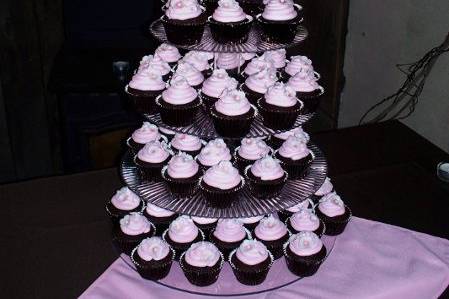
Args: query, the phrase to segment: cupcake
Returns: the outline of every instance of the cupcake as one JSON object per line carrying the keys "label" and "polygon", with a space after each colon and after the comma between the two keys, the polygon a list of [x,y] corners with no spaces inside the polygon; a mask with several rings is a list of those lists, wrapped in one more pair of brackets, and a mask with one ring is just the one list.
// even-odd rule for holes
{"label": "cupcake", "polygon": [[317,235],[312,232],[302,232],[298,234],[292,235],[289,241],[284,246],[284,253],[288,269],[294,274],[301,277],[305,277],[313,275],[318,269],[326,257],[327,251],[322,242]]}
{"label": "cupcake", "polygon": [[154,225],[145,218],[141,213],[136,212],[132,212],[120,219],[119,227],[115,229],[113,237],[113,241],[117,244],[121,251],[129,255],[131,252],[143,239],[151,237],[155,234],[155,230]]}
{"label": "cupcake", "polygon": [[137,73],[152,73],[159,74],[162,76],[162,80],[166,81],[167,80],[168,80],[171,73],[171,68],[168,63],[163,60],[157,55],[148,55],[143,57],[138,68]]}
{"label": "cupcake", "polygon": [[237,88],[238,83],[235,79],[230,77],[224,69],[216,69],[211,76],[204,81],[202,88],[199,94],[202,100],[204,106],[208,109],[213,106],[213,105],[219,98],[223,93],[226,89],[232,90]]}
{"label": "cupcake", "polygon": [[224,262],[224,258],[216,247],[212,243],[203,241],[192,244],[188,250],[180,257],[180,266],[189,282],[197,286],[207,286],[216,282]]}
{"label": "cupcake", "polygon": [[279,50],[266,51],[263,55],[267,61],[270,61],[275,68],[279,71],[282,71],[286,65],[288,61],[286,57],[286,50],[284,49],[277,49]]}
{"label": "cupcake", "polygon": [[239,78],[241,82],[244,82],[249,76],[254,75],[261,71],[266,69],[270,69],[274,68],[272,61],[267,60],[265,56],[259,56],[261,57],[256,57],[251,60],[245,67],[242,67],[243,71],[240,74]]}
{"label": "cupcake", "polygon": [[198,187],[199,180],[202,174],[196,161],[189,155],[182,152],[172,157],[167,166],[162,169],[162,176],[166,183],[171,193],[176,196],[186,197],[194,194]]}
{"label": "cupcake", "polygon": [[197,227],[203,231],[204,235],[206,240],[209,240],[210,233],[215,229],[218,219],[217,218],[213,218],[199,217],[193,216],[191,217]]}
{"label": "cupcake", "polygon": [[239,219],[243,224],[245,228],[249,230],[251,233],[256,228],[260,221],[260,220],[264,218],[264,215],[260,216],[258,216],[242,218]]}
{"label": "cupcake", "polygon": [[263,218],[254,230],[253,237],[263,243],[273,255],[274,259],[282,258],[283,252],[283,244],[288,241],[289,237],[289,232],[285,224],[278,219],[270,215],[269,217]]}
{"label": "cupcake", "polygon": [[146,144],[138,153],[135,157],[134,160],[136,164],[139,168],[143,178],[147,180],[153,181],[157,182],[161,180],[161,170],[170,159],[172,153],[168,150],[168,146],[165,142],[153,141]]}
{"label": "cupcake", "polygon": [[293,214],[287,221],[287,226],[292,233],[297,233],[306,231],[314,233],[320,237],[324,234],[325,230],[325,225],[311,210],[303,209],[298,212]]}
{"label": "cupcake", "polygon": [[250,131],[251,125],[256,115],[256,110],[249,102],[245,96],[244,92],[236,90],[228,91],[221,95],[218,101],[213,106],[210,111],[216,132],[221,136],[231,138],[243,137]]}
{"label": "cupcake", "polygon": [[127,187],[123,187],[117,191],[111,199],[106,205],[106,210],[114,224],[117,224],[120,219],[131,212],[141,212],[144,208],[144,202],[134,193]]}
{"label": "cupcake", "polygon": [[239,54],[237,53],[217,53],[216,56],[216,66],[218,69],[222,69],[226,70],[229,75],[235,78],[237,77],[240,71],[240,69],[244,62],[244,60],[240,59],[239,58]]}
{"label": "cupcake", "polygon": [[146,145],[144,144],[154,141],[159,141],[163,140],[166,141],[167,139],[160,134],[157,126],[148,122],[143,122],[143,125],[138,129],[133,132],[131,136],[127,141],[128,146],[132,151],[135,154],[141,149]]}
{"label": "cupcake", "polygon": [[251,238],[249,231],[244,228],[243,224],[240,220],[236,219],[219,219],[216,228],[212,232],[209,238],[212,243],[214,243],[224,256],[226,260],[230,253],[235,249],[247,238]]}
{"label": "cupcake", "polygon": [[318,201],[320,199],[324,196],[334,191],[334,187],[332,183],[331,184],[331,179],[328,177],[327,176],[324,182],[321,186],[314,194],[312,197],[312,198],[314,201]]}
{"label": "cupcake", "polygon": [[284,210],[278,211],[278,216],[281,221],[285,223],[289,217],[296,213],[301,211],[302,210],[308,209],[310,205],[310,201],[308,199],[303,201],[302,202]]}
{"label": "cupcake", "polygon": [[161,59],[167,63],[172,67],[176,65],[176,64],[181,58],[182,57],[177,48],[169,44],[165,43],[162,43],[155,51],[155,55],[158,55]]}
{"label": "cupcake", "polygon": [[179,76],[177,76],[171,79],[170,85],[162,94],[162,96],[156,99],[156,103],[159,107],[161,119],[167,125],[176,127],[187,126],[193,123],[195,117],[201,102],[195,89],[189,85],[186,79]]}
{"label": "cupcake", "polygon": [[244,181],[235,167],[228,161],[222,161],[213,166],[206,171],[200,182],[200,187],[204,195],[210,204],[217,207],[228,207],[239,196],[239,192],[243,189]]}
{"label": "cupcake", "polygon": [[289,176],[289,178],[294,180],[299,179],[305,176],[307,172],[308,168],[312,162],[314,158],[313,154],[307,147],[306,143],[299,138],[294,136],[290,136],[275,153],[276,158],[280,160],[283,167],[287,172]]}
{"label": "cupcake", "polygon": [[206,145],[196,157],[196,160],[199,164],[205,170],[217,164],[221,161],[231,161],[232,157],[229,149],[223,139],[216,139],[209,141]]}
{"label": "cupcake", "polygon": [[184,61],[180,61],[177,66],[175,71],[174,76],[178,76],[178,75],[186,79],[189,85],[195,89],[197,90],[200,89],[204,80],[204,76],[201,71],[197,70],[193,65],[189,63]]}
{"label": "cupcake", "polygon": [[131,259],[138,272],[143,278],[151,280],[159,280],[165,278],[169,274],[174,256],[174,252],[166,242],[159,237],[151,237],[143,240],[131,253]]}
{"label": "cupcake", "polygon": [[267,156],[258,160],[252,165],[247,167],[245,171],[245,177],[247,180],[252,195],[256,197],[261,199],[272,198],[278,196],[281,192],[287,180],[288,176],[287,172],[284,171],[280,165],[279,161],[275,160],[271,156]]}
{"label": "cupcake", "polygon": [[[269,0],[266,4],[263,13],[257,16],[257,18],[262,30],[262,39],[267,42],[282,43],[290,43],[295,37],[298,25],[302,22],[302,7],[293,3],[293,1],[287,0]],[[282,32],[282,34],[278,33]]]}
{"label": "cupcake", "polygon": [[204,59],[210,63],[212,63],[215,57],[215,53],[214,52],[206,51],[197,50],[193,50],[189,52],[191,52],[195,53],[195,54],[200,56],[203,60]]}
{"label": "cupcake", "polygon": [[143,71],[135,74],[125,89],[126,93],[130,96],[138,112],[152,114],[156,113],[156,107],[155,100],[162,92],[166,88],[166,83],[162,80],[162,76],[158,72],[150,71],[147,72]]}
{"label": "cupcake", "polygon": [[263,95],[267,92],[268,88],[276,83],[278,79],[277,78],[275,69],[263,69],[257,73],[249,76],[245,81],[245,82],[241,87],[242,91],[245,92],[246,96],[251,103],[255,105],[259,99],[263,97]]}
{"label": "cupcake", "polygon": [[284,142],[289,138],[287,137],[293,136],[297,137],[304,141],[306,144],[310,141],[310,137],[309,134],[304,131],[302,127],[297,127],[297,128],[281,133],[270,136],[270,138],[269,142],[274,149],[278,149],[282,144]]}
{"label": "cupcake", "polygon": [[263,11],[264,5],[263,0],[237,0],[244,11],[245,13],[254,17],[255,17]]}
{"label": "cupcake", "polygon": [[[205,76],[210,76],[210,75],[212,71],[211,67],[211,63],[209,62],[211,53],[204,52],[200,51],[190,51],[183,57],[182,61],[190,64],[193,66]],[[213,60],[213,55],[212,58]]]}
{"label": "cupcake", "polygon": [[190,155],[194,157],[195,156],[199,154],[204,142],[196,136],[185,134],[180,133],[176,133],[173,139],[170,144],[170,145],[172,149],[175,153],[182,152],[183,152]]}
{"label": "cupcake", "polygon": [[264,244],[256,240],[245,240],[239,247],[230,254],[229,262],[234,274],[239,282],[246,285],[257,285],[264,282],[274,259],[272,255],[268,250]]}
{"label": "cupcake", "polygon": [[282,74],[282,79],[287,80],[298,73],[308,74],[309,75],[314,76],[318,79],[320,78],[319,74],[315,72],[313,66],[312,67],[312,62],[308,57],[299,55],[297,56],[291,56],[289,61]]}
{"label": "cupcake", "polygon": [[244,65],[243,63],[242,67],[245,67],[249,61],[250,61],[257,56],[256,53],[250,52],[243,52],[245,53],[240,53],[240,59],[244,61]]}
{"label": "cupcake", "polygon": [[176,132],[173,131],[169,129],[161,127],[159,127],[159,132],[163,134],[162,135],[166,137],[167,138],[167,142],[170,142],[174,137],[176,133]]}
{"label": "cupcake", "polygon": [[291,87],[295,91],[298,98],[303,101],[305,106],[305,110],[309,112],[315,112],[319,104],[319,97],[324,93],[324,89],[317,82],[316,77],[309,74],[303,73],[298,73],[289,79],[287,85]]}
{"label": "cupcake", "polygon": [[168,7],[165,11],[165,15],[160,18],[164,27],[166,36],[169,42],[181,45],[191,45],[200,42],[202,37],[205,25],[207,21],[207,16],[203,8],[199,4],[197,0],[170,0]]}
{"label": "cupcake", "polygon": [[213,39],[219,43],[244,43],[248,38],[248,34],[254,18],[249,15],[247,15],[235,0],[218,0],[218,6],[208,20]]}
{"label": "cupcake", "polygon": [[176,213],[157,206],[148,202],[147,205],[143,212],[143,214],[149,221],[155,225],[156,231],[156,235],[161,236],[164,231],[168,228],[171,222],[177,218],[177,214]]}
{"label": "cupcake", "polygon": [[204,240],[204,236],[201,230],[196,227],[192,220],[189,216],[180,216],[171,223],[168,229],[164,232],[162,236],[165,241],[174,249],[176,254],[174,259],[179,261],[179,257],[194,243]]}
{"label": "cupcake", "polygon": [[263,124],[268,127],[275,130],[283,130],[291,128],[295,123],[303,107],[303,103],[297,98],[294,90],[288,86],[281,82],[276,82],[275,84],[269,87],[263,98],[258,100],[258,107],[260,112],[263,117]]}
{"label": "cupcake", "polygon": [[334,236],[342,233],[350,219],[351,213],[349,209],[335,192],[331,192],[323,197],[321,199],[317,209],[316,210],[317,216],[324,222],[326,226],[326,230],[325,234],[328,235]]}
{"label": "cupcake", "polygon": [[243,138],[239,147],[237,147],[234,153],[234,157],[237,166],[241,173],[244,173],[246,167],[254,163],[255,161],[268,155],[273,151],[265,142],[265,141],[259,138]]}

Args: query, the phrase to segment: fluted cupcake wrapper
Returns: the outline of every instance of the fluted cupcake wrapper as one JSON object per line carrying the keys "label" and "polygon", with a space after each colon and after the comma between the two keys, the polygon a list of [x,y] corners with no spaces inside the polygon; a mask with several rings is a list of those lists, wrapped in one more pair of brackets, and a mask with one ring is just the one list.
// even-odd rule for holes
{"label": "fluted cupcake wrapper", "polygon": [[303,102],[299,101],[299,107],[292,106],[291,109],[287,109],[284,107],[279,107],[265,103],[263,97],[258,100],[257,106],[263,118],[264,125],[272,129],[277,130],[286,130],[291,129],[294,125],[304,106]]}
{"label": "fluted cupcake wrapper", "polygon": [[168,41],[174,44],[183,45],[192,45],[200,42],[203,35],[204,29],[207,19],[205,12],[204,12],[199,16],[189,20],[180,21],[168,19],[166,16],[161,17],[161,21],[163,25]]}
{"label": "fluted cupcake wrapper", "polygon": [[309,167],[313,161],[315,156],[311,153],[307,156],[301,159],[295,161],[291,161],[287,162],[282,160],[279,155],[277,150],[275,153],[275,157],[278,158],[281,164],[283,169],[286,170],[289,176],[289,179],[293,180],[302,179],[307,173]]}
{"label": "fluted cupcake wrapper", "polygon": [[229,44],[240,43],[244,43],[248,38],[248,34],[250,30],[253,21],[253,17],[249,16],[244,20],[239,22],[231,22],[225,23],[214,20],[213,17],[209,17],[208,21],[212,36],[215,41],[222,44],[231,43]]}
{"label": "fluted cupcake wrapper", "polygon": [[225,208],[230,206],[234,200],[238,198],[240,192],[243,188],[245,184],[244,178],[241,176],[241,183],[237,186],[233,188],[225,190],[214,189],[207,186],[201,179],[200,182],[200,188],[209,204],[215,207],[220,208]]}
{"label": "fluted cupcake wrapper", "polygon": [[199,267],[187,266],[185,260],[184,255],[185,257],[185,252],[183,252],[179,260],[179,264],[184,274],[190,283],[197,286],[207,286],[215,283],[218,279],[220,273],[224,263],[224,258],[220,251],[220,259],[218,267]]}
{"label": "fluted cupcake wrapper", "polygon": [[306,277],[315,274],[326,257],[327,253],[326,247],[323,244],[322,250],[316,254],[311,256],[302,257],[296,256],[290,252],[288,248],[289,244],[288,240],[283,246],[283,253],[286,261],[287,267],[292,273],[298,276],[302,277]]}
{"label": "fluted cupcake wrapper", "polygon": [[345,208],[347,212],[347,216],[340,220],[340,219],[334,217],[330,217],[324,214],[317,207],[316,210],[317,216],[325,223],[326,227],[325,235],[334,236],[341,234],[344,230],[349,222],[352,216],[352,212],[345,204]]}
{"label": "fluted cupcake wrapper", "polygon": [[135,256],[138,246],[136,246],[132,251],[130,256],[131,260],[135,266],[140,276],[146,279],[156,281],[154,280],[159,280],[165,278],[169,273],[172,265],[173,259],[176,254],[174,249],[170,247],[170,258],[166,262],[162,263],[153,263],[143,264],[136,261]]}
{"label": "fluted cupcake wrapper", "polygon": [[252,113],[245,115],[231,116],[221,115],[217,113],[213,107],[209,110],[213,120],[214,126],[218,134],[223,137],[234,138],[244,137],[250,131],[251,125],[253,121],[257,114],[257,111],[255,107],[251,107]]}
{"label": "fluted cupcake wrapper", "polygon": [[202,103],[200,98],[197,99],[187,104],[181,105],[172,105],[167,103],[163,101],[161,95],[156,99],[156,103],[159,109],[160,114],[162,121],[166,124],[170,126],[177,127],[182,127],[190,125],[193,123],[197,112]]}
{"label": "fluted cupcake wrapper", "polygon": [[298,25],[303,21],[302,15],[301,11],[297,10],[298,14],[297,17],[291,20],[281,21],[272,21],[264,19],[260,14],[256,18],[262,30],[262,39],[267,42],[280,43],[288,43],[292,41],[295,37],[297,30]]}
{"label": "fluted cupcake wrapper", "polygon": [[174,196],[185,197],[189,197],[193,196],[198,189],[199,184],[199,180],[202,175],[202,170],[198,170],[201,174],[196,173],[193,177],[180,180],[174,179],[167,175],[166,171],[168,166],[166,166],[162,169],[161,174],[163,179],[166,183],[170,191]]}
{"label": "fluted cupcake wrapper", "polygon": [[254,179],[248,175],[248,171],[250,171],[251,165],[250,165],[245,168],[244,173],[245,179],[247,180],[249,188],[252,194],[256,197],[260,199],[265,199],[277,197],[281,192],[287,181],[288,177],[288,172],[284,171],[285,174],[282,180],[264,181],[260,180],[260,181]]}
{"label": "fluted cupcake wrapper", "polygon": [[273,263],[274,259],[272,254],[268,249],[268,253],[270,262],[266,268],[260,269],[252,268],[252,271],[246,271],[235,266],[235,265],[232,261],[232,259],[235,254],[237,250],[237,248],[230,253],[228,261],[235,276],[238,281],[243,284],[248,285],[258,285],[264,282]]}
{"label": "fluted cupcake wrapper", "polygon": [[153,114],[157,113],[157,107],[155,101],[155,100],[162,92],[162,90],[158,91],[142,91],[137,93],[132,91],[129,86],[125,86],[125,92],[129,97],[132,101],[137,111],[138,112],[142,113]]}

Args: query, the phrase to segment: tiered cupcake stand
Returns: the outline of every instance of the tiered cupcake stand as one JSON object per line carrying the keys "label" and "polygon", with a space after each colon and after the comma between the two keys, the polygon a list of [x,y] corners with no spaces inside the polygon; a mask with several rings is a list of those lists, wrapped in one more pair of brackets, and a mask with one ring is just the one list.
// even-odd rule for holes
{"label": "tiered cupcake stand", "polygon": [[[230,207],[222,208],[211,206],[199,191],[192,197],[187,198],[175,197],[169,192],[163,182],[150,182],[142,179],[133,159],[133,154],[129,151],[123,156],[120,166],[121,176],[128,187],[146,201],[179,214],[194,216],[220,218],[242,218],[270,214],[296,205],[307,199],[316,192],[323,183],[327,175],[327,165],[325,157],[319,148],[311,142],[308,146],[314,154],[314,160],[303,179],[297,180],[289,180],[279,196],[271,199],[258,199],[251,195],[248,189],[244,189]],[[163,279],[155,282],[148,281],[144,283],[157,283],[166,287],[194,294],[218,296],[236,296],[254,294],[270,291],[286,286],[301,279],[288,271],[284,258],[275,261],[269,272],[267,279],[262,284],[255,286],[243,285],[236,280],[229,265],[225,263],[217,282],[207,287],[197,287],[188,282],[177,263],[173,263],[169,275]],[[254,53],[297,46],[307,37],[308,33],[304,26],[299,26],[295,39],[290,43],[286,44],[268,43],[261,40],[260,35],[256,26],[252,28],[247,42],[242,44],[218,44],[212,38],[207,24],[202,39],[198,44],[186,46],[175,44],[176,48],[213,52]],[[186,127],[171,127],[163,123],[159,114],[149,115],[143,115],[147,120],[161,128],[169,129],[176,132],[194,135],[206,141],[216,138],[221,138],[215,131],[211,118],[203,111],[199,111],[193,124]],[[271,135],[283,132],[273,130],[264,126],[261,117],[257,116],[247,137],[256,137],[267,138]],[[150,27],[151,34],[161,42],[168,42],[161,21],[154,21]],[[322,240],[327,249],[329,255],[332,251],[336,237],[323,235]],[[313,111],[298,117],[292,129],[305,123],[313,117]],[[128,256],[122,253],[121,257],[131,268],[136,269]],[[235,145],[236,140],[224,139],[227,143]]]}

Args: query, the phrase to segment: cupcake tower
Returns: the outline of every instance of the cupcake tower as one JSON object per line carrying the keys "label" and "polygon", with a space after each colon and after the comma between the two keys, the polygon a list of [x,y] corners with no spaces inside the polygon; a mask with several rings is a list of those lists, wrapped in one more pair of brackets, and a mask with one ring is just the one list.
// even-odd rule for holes
{"label": "cupcake tower", "polygon": [[[291,0],[242,1],[228,0],[168,0],[164,6],[164,13],[160,20],[168,43],[161,44],[153,54],[143,57],[126,91],[137,108],[148,119],[125,141],[129,149],[120,170],[128,187],[122,187],[105,206],[113,225],[113,240],[122,253],[127,254],[142,277],[151,280],[165,279],[172,267],[180,267],[188,281],[195,286],[208,286],[219,280],[224,265],[228,264],[238,282],[247,285],[263,284],[272,266],[284,258],[289,272],[301,277],[313,275],[329,253],[321,238],[342,233],[351,216],[350,210],[335,191],[330,179],[326,177],[326,163],[320,152],[310,141],[310,136],[299,126],[313,115],[324,89],[318,83],[320,76],[314,69],[311,60],[304,56],[287,57],[285,49],[278,49],[280,44],[293,45],[302,17],[302,8]],[[250,38],[252,32],[260,36],[254,49],[263,43],[267,51],[242,52],[242,47]],[[223,45],[220,52],[206,52],[202,40],[209,32],[215,44]]]}

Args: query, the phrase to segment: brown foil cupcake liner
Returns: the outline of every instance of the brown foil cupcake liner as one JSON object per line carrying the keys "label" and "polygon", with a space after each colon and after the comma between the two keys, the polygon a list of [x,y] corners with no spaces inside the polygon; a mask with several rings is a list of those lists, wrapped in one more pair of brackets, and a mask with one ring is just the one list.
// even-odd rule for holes
{"label": "brown foil cupcake liner", "polygon": [[228,138],[237,138],[244,137],[250,131],[251,125],[253,121],[257,114],[257,109],[253,106],[251,106],[252,111],[249,115],[229,116],[224,115],[217,113],[213,107],[209,110],[212,117],[215,129],[220,136]]}
{"label": "brown foil cupcake liner", "polygon": [[302,15],[302,11],[296,9],[298,14],[295,18],[291,20],[281,21],[272,21],[264,19],[260,13],[256,18],[262,30],[261,39],[267,42],[278,43],[288,43],[292,42],[295,37],[297,30],[298,25],[303,21]]}
{"label": "brown foil cupcake liner", "polygon": [[142,94],[138,94],[132,93],[129,90],[128,86],[125,86],[125,91],[132,101],[137,112],[142,113],[153,114],[157,113],[157,107],[155,101],[155,99],[162,93],[162,89],[161,91],[150,91],[142,92]]}
{"label": "brown foil cupcake liner", "polygon": [[247,174],[250,169],[252,165],[250,165],[245,168],[244,173],[245,179],[247,180],[249,188],[252,194],[256,197],[260,199],[267,199],[276,197],[280,194],[286,183],[288,178],[288,173],[284,170],[285,175],[282,181],[277,180],[275,181],[259,181],[252,178]]}
{"label": "brown foil cupcake liner", "polygon": [[198,189],[200,177],[202,176],[202,170],[198,170],[199,173],[195,174],[192,178],[187,178],[183,180],[175,180],[168,176],[166,173],[168,166],[164,166],[161,172],[162,177],[166,183],[172,195],[180,197],[189,197],[193,196]]}
{"label": "brown foil cupcake liner", "polygon": [[231,189],[226,190],[222,190],[216,189],[214,190],[210,187],[206,186],[205,187],[201,177],[200,184],[200,188],[205,197],[209,204],[215,207],[220,208],[225,208],[231,206],[232,202],[238,198],[240,192],[245,185],[244,179],[241,175],[241,183],[237,186]]}
{"label": "brown foil cupcake liner", "polygon": [[208,21],[212,37],[215,41],[221,44],[228,44],[243,43],[247,41],[249,32],[253,21],[253,17],[248,16],[245,20],[238,22],[232,22],[224,23],[214,20],[213,17],[209,17]]}
{"label": "brown foil cupcake liner", "polygon": [[194,122],[194,119],[198,110],[202,103],[200,97],[190,103],[182,105],[172,105],[164,102],[160,95],[156,100],[156,104],[158,105],[161,118],[164,123],[170,126],[177,127],[182,127],[190,125]]}
{"label": "brown foil cupcake liner", "polygon": [[323,244],[324,254],[319,252],[315,255],[319,254],[323,256],[320,258],[312,256],[310,257],[304,257],[294,256],[293,254],[289,254],[288,246],[290,241],[287,241],[283,246],[283,252],[286,262],[288,268],[290,272],[297,276],[302,277],[307,277],[315,274],[323,262],[327,255],[327,249]]}
{"label": "brown foil cupcake liner", "polygon": [[269,259],[270,257],[270,262],[267,268],[262,269],[258,270],[254,269],[254,271],[243,271],[243,269],[238,269],[232,261],[232,257],[236,254],[237,248],[230,253],[228,261],[235,276],[238,281],[243,284],[248,285],[258,285],[264,282],[273,263],[274,259],[272,253],[268,250]]}
{"label": "brown foil cupcake liner", "polygon": [[257,105],[257,101],[263,96],[263,94],[256,92],[248,88],[245,84],[246,83],[242,83],[239,87],[239,89],[243,91],[245,94],[249,102],[254,105]]}
{"label": "brown foil cupcake liner", "polygon": [[315,158],[312,152],[307,156],[291,163],[288,163],[279,158],[278,151],[277,149],[275,152],[275,157],[279,160],[281,164],[283,169],[286,170],[289,176],[289,179],[293,180],[302,179],[307,173],[309,167]]}
{"label": "brown foil cupcake liner", "polygon": [[217,281],[222,268],[224,263],[224,257],[220,252],[220,260],[219,264],[217,268],[209,267],[203,267],[205,268],[191,266],[187,266],[185,260],[184,255],[185,257],[185,252],[183,252],[179,260],[179,265],[182,270],[188,281],[194,285],[202,287],[211,285]]}
{"label": "brown foil cupcake liner", "polygon": [[211,97],[205,94],[200,91],[199,90],[198,94],[202,101],[203,107],[205,112],[209,114],[210,113],[210,109],[218,100],[218,98]]}
{"label": "brown foil cupcake liner", "polygon": [[345,229],[350,220],[351,220],[352,214],[351,210],[345,204],[345,208],[348,213],[348,217],[343,220],[339,221],[340,220],[335,219],[335,217],[329,217],[325,215],[320,211],[318,207],[316,209],[316,213],[319,218],[325,223],[326,227],[325,235],[334,236],[341,234]]}
{"label": "brown foil cupcake liner", "polygon": [[162,279],[166,277],[169,273],[171,268],[174,256],[176,255],[175,250],[170,247],[170,257],[168,261],[164,263],[154,263],[142,264],[136,261],[135,256],[138,246],[136,246],[132,251],[130,257],[132,262],[136,268],[137,272],[139,273],[142,278],[149,280],[153,280],[153,281]]}
{"label": "brown foil cupcake liner", "polygon": [[263,124],[268,127],[275,130],[286,130],[291,129],[294,125],[297,118],[300,114],[304,107],[303,101],[299,101],[299,107],[297,108],[291,107],[291,110],[286,109],[283,107],[278,107],[264,103],[264,98],[259,98],[257,106],[263,118]]}
{"label": "brown foil cupcake liner", "polygon": [[203,35],[204,29],[207,19],[206,13],[205,15],[204,11],[201,15],[191,20],[184,21],[180,21],[172,20],[165,16],[161,17],[160,19],[163,25],[168,41],[171,43],[179,45],[191,45],[196,44],[201,41]]}
{"label": "brown foil cupcake liner", "polygon": [[139,168],[141,177],[145,180],[154,182],[158,182],[162,181],[162,178],[161,173],[162,169],[170,159],[171,155],[165,160],[163,162],[159,163],[144,163],[146,162],[139,160],[137,154],[134,158],[134,162]]}

